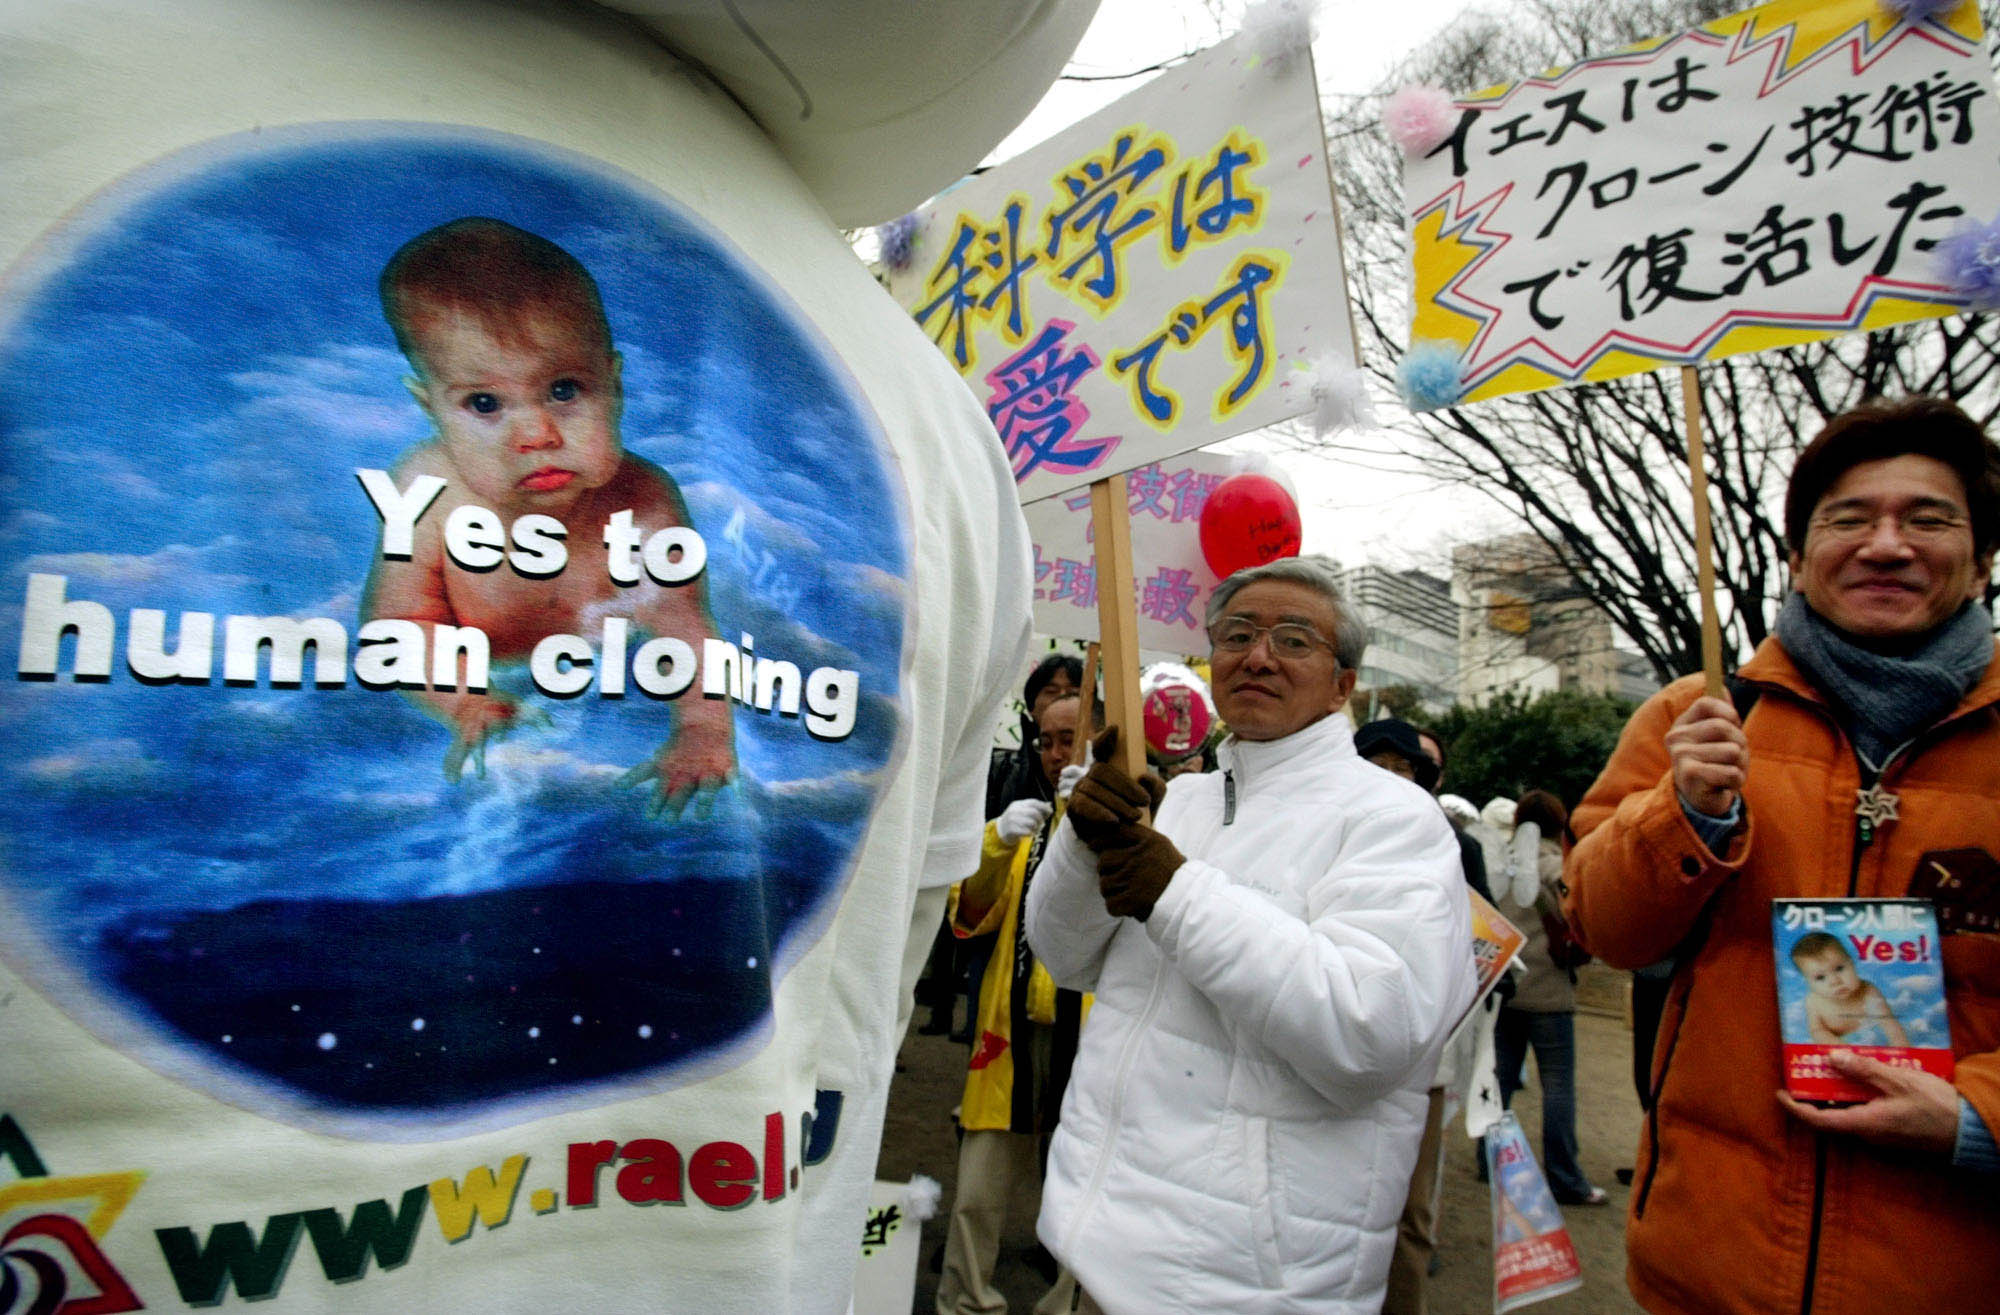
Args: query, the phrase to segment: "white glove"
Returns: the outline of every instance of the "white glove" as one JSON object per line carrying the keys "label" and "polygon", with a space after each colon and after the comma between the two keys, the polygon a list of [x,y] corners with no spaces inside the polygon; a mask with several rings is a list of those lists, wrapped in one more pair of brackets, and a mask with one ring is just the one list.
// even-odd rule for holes
{"label": "white glove", "polygon": [[1015,844],[1031,837],[1053,815],[1053,805],[1045,801],[1024,798],[1006,807],[996,820],[996,831],[999,839],[1006,843]]}
{"label": "white glove", "polygon": [[1059,800],[1066,800],[1076,785],[1088,771],[1084,765],[1071,765],[1063,768],[1059,776],[1055,797]]}

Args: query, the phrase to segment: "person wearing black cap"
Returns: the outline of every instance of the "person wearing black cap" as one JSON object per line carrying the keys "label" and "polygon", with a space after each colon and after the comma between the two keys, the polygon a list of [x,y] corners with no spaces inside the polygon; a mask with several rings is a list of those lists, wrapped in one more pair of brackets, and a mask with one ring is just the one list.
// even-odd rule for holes
{"label": "person wearing black cap", "polygon": [[[1365,724],[1354,733],[1357,753],[1365,760],[1412,781],[1435,796],[1440,788],[1443,768],[1442,747],[1435,735],[1398,718],[1382,718]],[[1492,895],[1486,880],[1484,855],[1476,840],[1455,826],[1465,878],[1469,886],[1491,902]]]}
{"label": "person wearing black cap", "polygon": [[1362,725],[1355,733],[1355,749],[1362,758],[1414,782],[1427,791],[1434,794],[1440,778],[1440,767],[1422,748],[1417,728],[1401,718],[1381,718]]}

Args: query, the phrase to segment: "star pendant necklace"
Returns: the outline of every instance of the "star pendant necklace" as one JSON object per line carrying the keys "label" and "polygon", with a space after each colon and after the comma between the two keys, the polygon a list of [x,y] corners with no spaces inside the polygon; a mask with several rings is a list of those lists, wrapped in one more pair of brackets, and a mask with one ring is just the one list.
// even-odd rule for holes
{"label": "star pendant necklace", "polygon": [[1865,845],[1871,842],[1874,834],[1882,825],[1898,819],[1899,796],[1881,786],[1879,781],[1865,788],[1857,788],[1854,812],[1857,816],[1860,842]]}

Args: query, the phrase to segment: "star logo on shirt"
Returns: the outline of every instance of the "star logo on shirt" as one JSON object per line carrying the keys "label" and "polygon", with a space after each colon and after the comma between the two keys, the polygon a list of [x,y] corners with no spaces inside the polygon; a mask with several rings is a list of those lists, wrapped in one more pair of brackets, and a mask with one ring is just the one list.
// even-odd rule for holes
{"label": "star logo on shirt", "polygon": [[[54,1177],[45,1175],[21,1179],[0,1187],[0,1271],[8,1309],[96,1311],[102,1313],[139,1311],[145,1305],[98,1245],[136,1193],[146,1175],[142,1170]],[[30,1301],[17,1308],[13,1300],[26,1289]],[[34,1275],[27,1283],[17,1282],[17,1271]]]}

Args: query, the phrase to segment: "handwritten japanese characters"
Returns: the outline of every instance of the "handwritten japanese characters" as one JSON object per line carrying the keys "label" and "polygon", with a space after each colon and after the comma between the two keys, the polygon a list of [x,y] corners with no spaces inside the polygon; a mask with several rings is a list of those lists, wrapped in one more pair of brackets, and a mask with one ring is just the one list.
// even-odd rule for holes
{"label": "handwritten japanese characters", "polygon": [[[1210,496],[1230,473],[1231,458],[1207,453],[1192,453],[1126,471],[1127,504],[1137,571],[1135,582],[1139,641],[1143,648],[1173,653],[1205,652],[1203,621],[1207,600],[1218,581],[1202,559],[1195,527]],[[1034,550],[1034,604],[1036,629],[1042,633],[1085,639],[1098,638],[1097,579],[1088,490],[1075,490],[1025,508]]]}
{"label": "handwritten japanese characters", "polygon": [[1313,404],[1303,362],[1327,354],[1353,359],[1337,233],[1309,61],[1294,59],[1275,69],[1231,42],[1189,62],[1016,160],[969,180],[921,212],[916,261],[890,288],[975,389],[1006,446],[1023,502],[1032,502],[1306,411]]}
{"label": "handwritten japanese characters", "polygon": [[1928,253],[1957,227],[2000,210],[2000,126],[1975,5],[1912,22],[1869,0],[1779,1],[1700,28],[1464,98],[1452,134],[1406,168],[1406,201],[1413,233],[1417,304],[1412,338],[1461,347],[1466,400],[1626,374],[1956,312],[1959,308]]}

